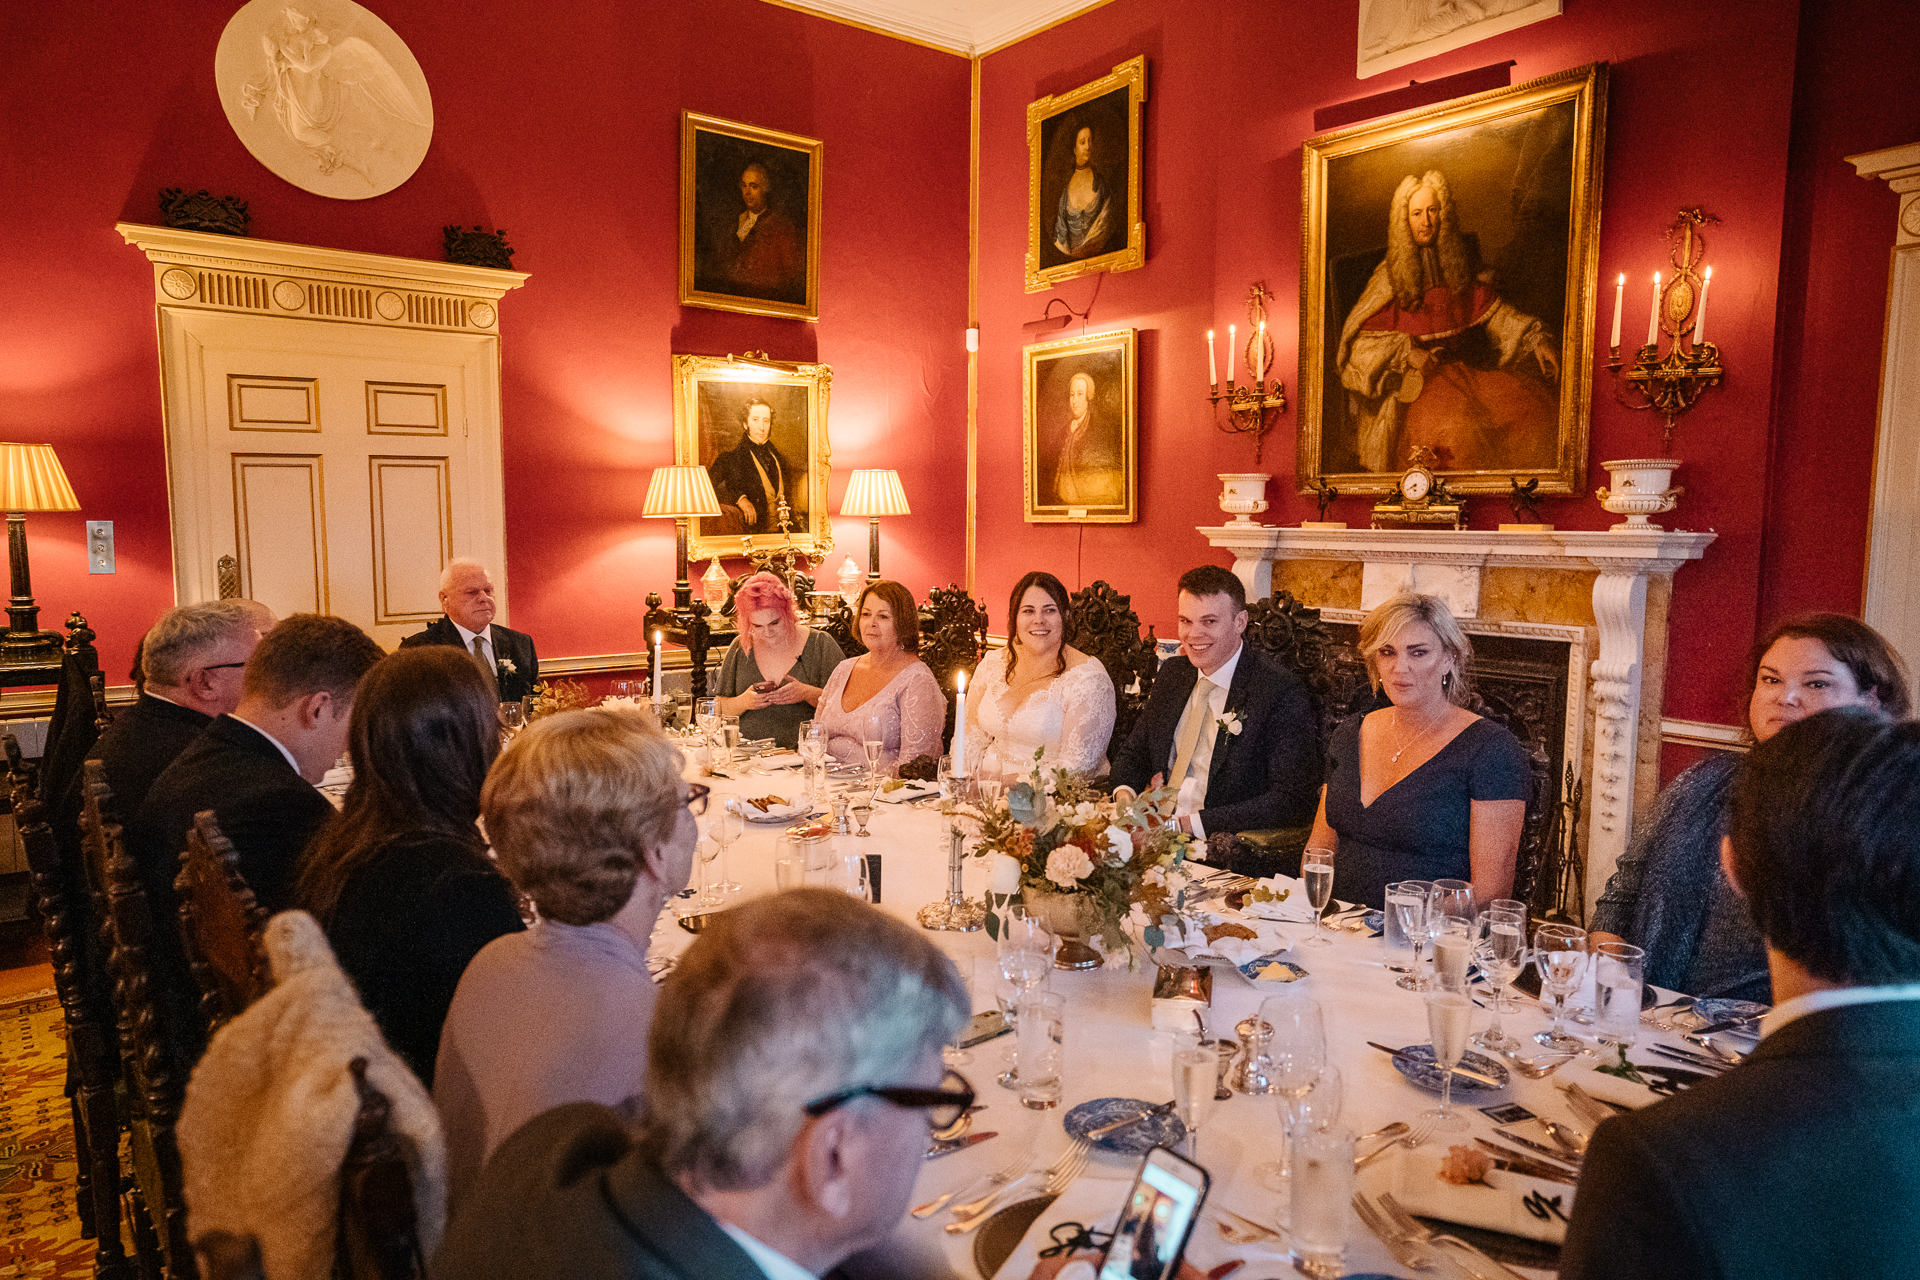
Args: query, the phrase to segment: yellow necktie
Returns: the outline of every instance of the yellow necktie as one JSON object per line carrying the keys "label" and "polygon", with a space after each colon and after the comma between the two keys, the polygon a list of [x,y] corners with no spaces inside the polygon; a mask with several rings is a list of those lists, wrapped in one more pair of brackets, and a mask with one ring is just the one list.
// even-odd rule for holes
{"label": "yellow necktie", "polygon": [[1210,722],[1210,694],[1217,687],[1205,677],[1199,677],[1183,713],[1184,726],[1177,748],[1173,767],[1167,778],[1167,785],[1177,788],[1187,776],[1203,730]]}

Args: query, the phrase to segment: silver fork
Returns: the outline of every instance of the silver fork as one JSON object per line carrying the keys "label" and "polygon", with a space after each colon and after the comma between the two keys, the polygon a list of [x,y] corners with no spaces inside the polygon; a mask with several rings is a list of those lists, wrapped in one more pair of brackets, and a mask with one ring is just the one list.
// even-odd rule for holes
{"label": "silver fork", "polygon": [[996,1189],[1013,1180],[1027,1167],[1031,1156],[1031,1146],[1024,1149],[1001,1169],[962,1184],[933,1200],[911,1210],[911,1216],[917,1219],[923,1219],[931,1216],[963,1193],[969,1193],[984,1184]]}
{"label": "silver fork", "polygon": [[[981,1199],[953,1209],[955,1220],[944,1226],[945,1233],[956,1235],[965,1234],[981,1224],[994,1212],[1003,1198],[1035,1175],[1029,1173],[1019,1177]],[[1065,1152],[1046,1172],[1045,1192],[1055,1196],[1083,1170],[1088,1160],[1090,1145],[1083,1139],[1075,1139]]]}
{"label": "silver fork", "polygon": [[1437,1122],[1431,1117],[1423,1116],[1418,1118],[1409,1132],[1400,1141],[1403,1146],[1410,1149],[1420,1147],[1432,1134]]}
{"label": "silver fork", "polygon": [[1428,1248],[1409,1237],[1394,1224],[1383,1211],[1371,1203],[1361,1194],[1356,1192],[1352,1198],[1353,1208],[1366,1226],[1384,1243],[1398,1262],[1416,1271],[1431,1271],[1436,1264]]}
{"label": "silver fork", "polygon": [[1523,1280],[1518,1274],[1459,1237],[1435,1231],[1416,1219],[1397,1202],[1389,1191],[1380,1194],[1380,1206],[1395,1225],[1401,1229],[1405,1238],[1424,1245],[1446,1245],[1474,1261],[1461,1261],[1462,1268],[1482,1280],[1505,1277],[1509,1280]]}
{"label": "silver fork", "polygon": [[1076,1138],[1068,1150],[1056,1164],[1050,1168],[1045,1190],[1047,1195],[1057,1196],[1084,1171],[1090,1157],[1090,1142],[1083,1138]]}

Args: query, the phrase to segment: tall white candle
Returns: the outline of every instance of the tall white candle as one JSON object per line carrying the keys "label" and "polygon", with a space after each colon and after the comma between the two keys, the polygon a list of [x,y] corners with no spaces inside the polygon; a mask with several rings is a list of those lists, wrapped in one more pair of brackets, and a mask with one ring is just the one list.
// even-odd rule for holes
{"label": "tall white candle", "polygon": [[1614,350],[1620,346],[1622,311],[1626,275],[1620,272],[1617,279],[1615,305],[1612,322],[1610,345]]}
{"label": "tall white candle", "polygon": [[956,709],[955,729],[950,748],[951,763],[949,772],[954,776],[966,776],[966,671],[957,672],[958,705]]}
{"label": "tall white candle", "polygon": [[1647,345],[1658,347],[1658,325],[1661,297],[1660,286],[1662,273],[1656,272],[1653,277],[1653,293],[1650,314]]}
{"label": "tall white candle", "polygon": [[1266,342],[1266,323],[1263,319],[1259,324],[1258,331],[1258,339],[1256,343],[1256,357],[1258,364],[1255,383],[1264,389],[1265,376],[1268,366],[1269,360]]}
{"label": "tall white candle", "polygon": [[654,638],[652,668],[652,679],[653,697],[656,702],[661,701],[664,695],[664,691],[661,683],[662,677],[662,632],[656,630]]}
{"label": "tall white candle", "polygon": [[1235,361],[1237,340],[1236,335],[1236,326],[1230,324],[1229,331],[1228,384],[1233,385],[1235,374]]}
{"label": "tall white candle", "polygon": [[1215,335],[1213,330],[1209,329],[1206,334],[1209,359],[1209,386],[1218,386],[1217,365],[1215,351]]}
{"label": "tall white candle", "polygon": [[1705,341],[1704,325],[1707,305],[1707,300],[1712,278],[1712,269],[1709,265],[1705,270],[1701,293],[1697,309],[1693,337],[1694,348],[1698,349]]}

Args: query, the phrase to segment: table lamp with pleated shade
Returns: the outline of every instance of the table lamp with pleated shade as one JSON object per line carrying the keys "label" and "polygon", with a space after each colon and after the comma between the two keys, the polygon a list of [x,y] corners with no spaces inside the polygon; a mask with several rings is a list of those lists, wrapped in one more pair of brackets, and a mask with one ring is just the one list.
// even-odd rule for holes
{"label": "table lamp with pleated shade", "polygon": [[880,574],[879,517],[911,514],[898,471],[883,469],[853,470],[843,497],[840,512],[844,516],[867,516],[870,520],[870,550],[869,581],[879,580]]}
{"label": "table lamp with pleated shade", "polygon": [[80,505],[50,444],[0,443],[0,509],[6,512],[10,559],[11,592],[8,629],[0,644],[11,658],[59,650],[60,636],[54,632],[42,633],[38,627],[38,611],[32,591],[25,527],[25,512],[78,510]]}
{"label": "table lamp with pleated shade", "polygon": [[676,523],[676,581],[674,591],[674,609],[686,609],[691,604],[691,589],[688,573],[688,542],[690,517],[720,517],[722,510],[707,470],[700,466],[670,466],[655,469],[651,476],[642,517],[672,517]]}

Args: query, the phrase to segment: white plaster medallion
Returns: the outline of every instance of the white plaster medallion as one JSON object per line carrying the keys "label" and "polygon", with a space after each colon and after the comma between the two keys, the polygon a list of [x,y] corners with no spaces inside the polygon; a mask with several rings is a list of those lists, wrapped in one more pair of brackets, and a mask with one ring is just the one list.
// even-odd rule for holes
{"label": "white plaster medallion", "polygon": [[384,319],[391,321],[397,320],[405,313],[405,301],[400,295],[388,289],[376,295],[374,302],[375,308]]}
{"label": "white plaster medallion", "polygon": [[197,290],[197,283],[191,274],[179,268],[171,268],[161,275],[160,286],[170,297],[183,300],[192,296]]}
{"label": "white plaster medallion", "polygon": [[351,0],[250,0],[228,22],[216,52],[215,74],[219,97],[231,126],[252,155],[275,174],[303,190],[335,199],[364,199],[380,195],[404,183],[418,169],[432,138],[432,98],[420,67],[401,38],[375,14]]}
{"label": "white plaster medallion", "polygon": [[495,308],[487,302],[475,302],[468,307],[468,319],[475,326],[481,328],[487,328],[492,326],[496,315]]}

